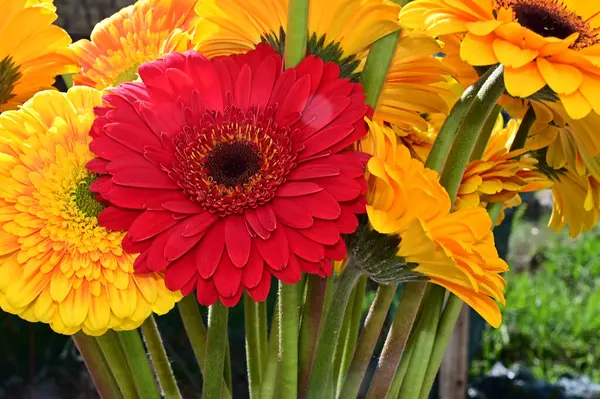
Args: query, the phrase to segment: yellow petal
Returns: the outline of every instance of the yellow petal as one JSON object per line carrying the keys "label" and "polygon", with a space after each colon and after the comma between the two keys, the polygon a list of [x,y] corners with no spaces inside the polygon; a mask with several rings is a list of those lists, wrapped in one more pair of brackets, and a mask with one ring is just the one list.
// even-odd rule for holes
{"label": "yellow petal", "polygon": [[467,34],[461,43],[460,54],[462,60],[474,66],[483,66],[495,64],[499,61],[493,51],[493,38],[487,36],[483,37],[476,36],[471,34]]}
{"label": "yellow petal", "polygon": [[591,105],[579,91],[569,95],[558,95],[566,111],[570,117],[577,120],[583,118],[589,114],[592,109]]}
{"label": "yellow petal", "polygon": [[100,295],[90,297],[90,305],[88,314],[84,324],[85,327],[93,331],[101,331],[107,329],[109,323],[111,310],[109,302],[105,291]]}
{"label": "yellow petal", "polygon": [[59,314],[65,326],[70,327],[77,327],[79,328],[86,318],[88,314],[92,295],[89,291],[89,287],[87,284],[83,284],[80,288],[71,290],[66,299],[59,303]]}
{"label": "yellow petal", "polygon": [[500,39],[496,39],[493,43],[493,47],[494,53],[500,63],[508,67],[515,68],[519,68],[527,64],[536,58],[538,54],[538,51],[529,49],[523,49],[507,41]]}
{"label": "yellow petal", "polygon": [[506,89],[510,95],[517,97],[529,97],[543,88],[546,84],[546,82],[539,71],[537,65],[534,63],[530,63],[520,68],[514,68],[506,67],[504,71],[504,76]]}
{"label": "yellow petal", "polygon": [[570,65],[553,63],[543,58],[538,58],[537,61],[538,69],[550,88],[559,94],[570,94],[576,91],[580,86],[582,82],[583,76],[580,70]]}

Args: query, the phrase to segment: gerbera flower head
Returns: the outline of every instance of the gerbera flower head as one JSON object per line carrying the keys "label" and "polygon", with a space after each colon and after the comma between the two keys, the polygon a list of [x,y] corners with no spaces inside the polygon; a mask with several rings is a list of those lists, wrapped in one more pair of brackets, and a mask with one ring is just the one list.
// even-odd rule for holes
{"label": "gerbera flower head", "polygon": [[379,121],[384,121],[397,126],[402,130],[416,129],[427,132],[428,126],[425,114],[447,114],[449,109],[449,99],[454,97],[451,92],[448,83],[451,78],[449,69],[445,67],[435,55],[441,52],[441,48],[437,41],[432,38],[422,34],[410,33],[404,33],[400,39],[379,99],[374,118]]}
{"label": "gerbera flower head", "polygon": [[410,28],[422,30],[431,35],[461,34],[460,57],[473,66],[486,66],[500,63],[504,65],[504,78],[507,92],[514,97],[530,97],[547,86],[556,94],[572,118],[577,119],[584,117],[593,109],[598,114],[600,109],[600,3],[588,1],[558,0],[417,0],[405,6],[400,14],[400,22]]}
{"label": "gerbera flower head", "polygon": [[600,183],[593,175],[582,176],[575,172],[569,169],[564,169],[556,177],[556,181],[552,187],[553,199],[553,210],[549,224],[556,232],[561,231],[568,223],[571,237],[576,237],[581,233],[589,230],[596,226],[600,217]]}
{"label": "gerbera flower head", "polygon": [[[399,29],[397,18],[400,6],[386,0],[332,0],[327,2],[312,2],[309,9],[308,33],[309,37],[308,54],[318,56],[324,60],[338,63],[341,68],[341,77],[356,78],[355,74],[371,45],[380,38]],[[208,0],[197,3],[196,10],[201,18],[196,29],[197,50],[208,57],[241,53],[253,49],[260,43],[266,42],[273,46],[282,56],[285,45],[285,33],[288,17],[288,0]]]}
{"label": "gerbera flower head", "polygon": [[195,0],[140,0],[97,24],[91,34],[91,41],[84,39],[78,41],[71,46],[76,55],[81,70],[79,74],[74,76],[74,84],[85,85],[101,89],[136,80],[138,76],[137,70],[140,65],[146,62],[155,60],[171,52],[181,52],[192,48],[191,35],[198,18],[194,10]]}
{"label": "gerbera flower head", "polygon": [[361,86],[339,77],[340,67],[310,55],[296,67],[282,71],[282,57],[264,43],[246,54],[208,59],[196,52],[174,53],[140,68],[141,82],[123,84],[104,97],[109,106],[98,109],[91,148],[99,157],[88,165],[92,172],[103,174],[94,188],[112,205],[99,216],[102,225],[129,230],[124,240],[125,251],[141,254],[135,265],[137,271],[165,271],[167,287],[187,294],[195,289],[200,304],[210,305],[219,299],[228,307],[237,303],[244,289],[258,302],[267,298],[272,275],[286,283],[296,283],[303,272],[325,276],[332,273],[331,260],[342,260],[347,254],[342,234],[352,233],[359,225],[355,214],[365,212],[366,182],[363,175],[366,155],[350,149],[366,132],[365,115],[369,112]]}
{"label": "gerbera flower head", "polygon": [[0,112],[15,108],[26,101],[40,90],[50,89],[55,80],[56,75],[76,72],[77,68],[72,53],[68,48],[71,41],[68,33],[52,23],[58,18],[52,2],[29,2],[25,0],[5,0],[3,4],[3,10],[0,19],[0,83]]}
{"label": "gerbera flower head", "polygon": [[481,159],[471,161],[465,170],[455,203],[455,209],[471,208],[498,202],[511,202],[517,205],[521,202],[513,200],[519,193],[542,190],[552,186],[552,181],[536,168],[537,159],[524,155],[529,150],[523,149],[510,151],[510,147],[516,135],[519,125],[517,120],[511,119],[505,128],[502,115],[500,115]]}
{"label": "gerbera flower head", "polygon": [[399,237],[400,241],[395,254],[401,258],[395,265],[388,265],[400,279],[416,279],[415,275],[427,279],[431,282],[445,287],[465,301],[483,316],[491,325],[498,327],[502,319],[495,300],[503,302],[504,279],[499,274],[509,268],[498,256],[491,231],[491,220],[483,208],[465,209],[450,214],[450,198],[438,181],[439,177],[435,171],[425,168],[422,162],[410,157],[409,150],[401,145],[393,164],[375,155],[369,160],[368,169],[371,175],[370,192],[367,208],[370,224],[375,231]]}
{"label": "gerbera flower head", "polygon": [[108,329],[120,330],[137,328],[152,312],[164,315],[182,295],[167,290],[162,276],[157,273],[133,274],[134,256],[123,252],[121,241],[125,233],[99,226],[97,216],[104,206],[89,192],[89,187],[96,177],[86,169],[86,164],[93,156],[88,149],[90,128],[94,119],[93,108],[102,104],[101,93],[93,89],[78,87],[65,92],[47,91],[38,93],[17,111],[6,111],[0,117],[0,257],[0,308],[28,320],[48,323],[57,333],[72,334],[80,330],[90,335],[100,335]]}

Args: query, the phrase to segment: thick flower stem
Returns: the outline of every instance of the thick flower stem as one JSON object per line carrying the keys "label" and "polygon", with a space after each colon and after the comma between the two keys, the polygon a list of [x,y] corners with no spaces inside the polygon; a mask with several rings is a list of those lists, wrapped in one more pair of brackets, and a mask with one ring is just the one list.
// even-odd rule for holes
{"label": "thick flower stem", "polygon": [[288,22],[286,32],[285,55],[285,68],[296,67],[306,55],[308,36],[308,24],[309,0],[290,0],[288,7]]}
{"label": "thick flower stem", "polygon": [[351,258],[346,267],[342,273],[335,292],[332,297],[331,303],[328,310],[320,331],[309,383],[307,398],[323,398],[323,390],[327,385],[328,378],[331,378],[331,363],[338,338],[340,326],[343,320],[350,295],[361,275],[359,270],[354,264]]}
{"label": "thick flower stem", "polygon": [[441,175],[440,182],[445,188],[450,197],[451,201],[455,199],[466,167],[470,158],[475,144],[484,124],[500,96],[504,91],[504,85],[503,66],[500,65],[494,68],[492,72],[482,85],[465,117],[459,127],[453,144],[448,157],[448,161],[445,165]]}
{"label": "thick flower stem", "polygon": [[180,399],[181,395],[165,349],[162,340],[159,330],[154,318],[151,314],[142,325],[141,330],[147,347],[165,399]]}
{"label": "thick flower stem", "polygon": [[279,296],[279,321],[280,335],[279,339],[280,343],[280,373],[279,377],[281,381],[281,397],[294,398],[298,397],[298,370],[299,314],[299,294],[297,286],[280,283]]}
{"label": "thick flower stem", "polygon": [[523,118],[520,125],[514,140],[511,146],[511,151],[519,149],[524,148],[529,134],[529,132],[536,119],[536,115],[534,109],[530,105]]}
{"label": "thick flower stem", "polygon": [[328,280],[317,275],[309,275],[307,284],[306,299],[303,310],[300,332],[299,355],[299,382],[300,398],[305,395],[308,388],[308,383],[315,351],[321,318],[324,306],[325,294]]}
{"label": "thick flower stem", "polygon": [[388,397],[391,398],[399,398],[399,392],[405,377],[408,370],[408,367],[412,358],[412,355],[414,348],[410,339],[409,340],[406,350],[402,357],[401,361],[398,367],[391,386]]}
{"label": "thick flower stem", "polygon": [[490,113],[486,121],[476,142],[473,150],[471,154],[470,161],[479,160],[483,155],[494,129],[494,127],[498,119],[498,115],[500,114],[502,107],[496,104]]}
{"label": "thick flower stem", "polygon": [[368,393],[367,398],[385,398],[391,386],[399,364],[405,349],[424,294],[427,286],[426,282],[410,282],[405,285],[395,317],[385,342],[379,362]]}
{"label": "thick flower stem", "polygon": [[[438,371],[441,365],[447,345],[450,339],[464,303],[461,299],[454,295],[450,294],[443,312],[435,337],[434,343],[421,388],[419,399],[425,399],[428,397]],[[445,292],[445,290],[440,287],[440,291]]]}
{"label": "thick flower stem", "polygon": [[474,101],[476,96],[483,84],[489,77],[494,69],[489,69],[475,84],[467,88],[459,99],[454,105],[439,131],[426,162],[426,167],[440,172],[443,168],[459,128],[466,115]]}
{"label": "thick flower stem", "polygon": [[412,350],[412,354],[408,369],[404,379],[405,382],[401,386],[399,397],[409,399],[417,399],[420,395],[422,383],[423,382],[433,348],[443,303],[446,293],[444,288],[437,286],[430,286],[427,300],[423,302],[423,311],[420,316],[414,331],[414,342],[411,341]]}
{"label": "thick flower stem", "polygon": [[110,330],[104,334],[96,338],[98,344],[103,354],[109,365],[120,391],[124,398],[139,398],[133,379],[121,348],[117,334],[114,331]]}
{"label": "thick flower stem", "polygon": [[265,370],[267,365],[268,353],[268,346],[269,342],[268,331],[269,326],[267,320],[267,301],[265,301],[258,303],[259,312],[258,317],[259,317],[257,322],[259,326],[259,344],[260,348],[259,352],[261,356],[260,361],[261,366],[261,370]]}
{"label": "thick flower stem", "polygon": [[333,357],[332,372],[331,376],[328,381],[328,388],[332,392],[336,392],[337,384],[338,379],[342,371],[341,368],[341,364],[345,346],[349,335],[350,325],[352,317],[352,310],[354,306],[357,284],[350,295],[348,302],[346,306],[346,310],[339,333]]}
{"label": "thick flower stem", "polygon": [[274,310],[268,346],[268,354],[267,359],[263,373],[263,378],[261,383],[259,399],[271,399],[275,397],[275,393],[278,370],[279,338],[279,307],[277,304]]}
{"label": "thick flower stem", "polygon": [[97,391],[102,399],[118,399],[123,398],[116,381],[106,360],[95,338],[87,335],[82,332],[79,332],[72,336],[73,340],[83,359],[95,385]]}
{"label": "thick flower stem", "polygon": [[152,370],[143,344],[138,330],[131,330],[129,331],[121,331],[117,333],[126,361],[133,376],[136,389],[140,397],[144,399],[159,399],[160,395],[154,374]]}
{"label": "thick flower stem", "polygon": [[259,398],[259,393],[262,376],[261,352],[262,348],[260,342],[260,327],[259,323],[260,319],[260,313],[259,304],[250,298],[248,294],[244,293],[245,334],[246,355],[250,398],[253,399]]}
{"label": "thick flower stem", "polygon": [[351,311],[351,316],[348,333],[344,342],[344,346],[337,383],[336,392],[340,392],[345,381],[351,360],[355,353],[359,330],[362,317],[362,308],[366,291],[367,280],[367,276],[362,276],[359,281],[354,290],[354,299]]}
{"label": "thick flower stem", "polygon": [[361,384],[371,359],[392,302],[398,286],[398,284],[392,285],[380,285],[366,318],[363,329],[360,335],[358,343],[343,386],[339,398],[356,398],[359,392]]}
{"label": "thick flower stem", "polygon": [[209,308],[209,318],[206,345],[206,353],[204,365],[204,374],[202,396],[203,399],[213,399],[221,398],[221,394],[224,382],[223,377],[226,350],[228,315],[228,308],[218,301]]}
{"label": "thick flower stem", "polygon": [[382,90],[392,61],[394,56],[400,35],[400,30],[379,39],[373,44],[370,50],[361,76],[362,82],[366,97],[365,103],[375,109]]}

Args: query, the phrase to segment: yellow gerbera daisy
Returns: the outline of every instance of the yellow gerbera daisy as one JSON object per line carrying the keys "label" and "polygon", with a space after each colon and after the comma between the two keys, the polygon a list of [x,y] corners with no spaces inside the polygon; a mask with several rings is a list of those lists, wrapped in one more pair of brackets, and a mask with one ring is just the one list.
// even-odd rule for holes
{"label": "yellow gerbera daisy", "polygon": [[596,225],[600,216],[600,183],[594,176],[582,176],[571,170],[565,169],[556,177],[556,181],[552,188],[553,198],[553,210],[549,225],[552,228],[556,231],[561,231],[568,223],[569,227],[569,232],[572,237],[578,236],[581,232],[588,231]]}
{"label": "yellow gerbera daisy", "polygon": [[500,63],[505,67],[504,75],[507,92],[515,97],[530,97],[547,85],[557,94],[570,116],[576,119],[586,116],[593,109],[600,114],[600,1],[558,0],[416,0],[404,7],[400,15],[401,23],[409,27],[423,30],[433,36],[457,33],[465,34],[461,41],[460,55],[463,60],[474,66],[485,66]]}
{"label": "yellow gerbera daisy", "polygon": [[98,225],[97,215],[103,207],[88,190],[94,179],[85,166],[93,157],[88,148],[90,140],[89,131],[94,118],[93,108],[102,104],[100,91],[85,87],[74,87],[65,94],[54,91],[44,91],[37,94],[17,111],[6,111],[0,118],[0,308],[28,320],[48,323],[57,333],[72,334],[80,330],[90,335],[100,335],[108,329],[122,330],[136,328],[153,312],[164,315],[182,295],[168,291],[162,277],[156,273],[137,275],[133,273],[134,256],[125,253],[120,245],[125,232],[111,231]]}
{"label": "yellow gerbera daisy", "polygon": [[451,79],[450,72],[434,55],[441,52],[441,46],[433,39],[425,35],[412,33],[404,34],[400,39],[389,71],[380,96],[374,117],[375,120],[388,122],[404,130],[416,129],[420,131],[427,131],[429,127],[424,114],[441,114],[446,115],[454,99],[448,83]]}
{"label": "yellow gerbera daisy", "polygon": [[140,0],[97,24],[91,34],[91,41],[84,39],[78,41],[71,46],[75,53],[81,69],[80,73],[73,78],[76,85],[85,85],[101,89],[138,79],[137,69],[143,63],[155,60],[171,52],[182,52],[192,48],[191,35],[198,18],[194,10],[196,0]]}
{"label": "yellow gerbera daisy", "polygon": [[471,208],[490,203],[512,201],[517,204],[513,199],[521,192],[537,191],[552,186],[552,181],[536,169],[537,159],[525,156],[526,149],[510,151],[510,147],[518,130],[519,122],[512,118],[504,129],[503,124],[503,119],[500,114],[481,160],[470,161],[464,173],[455,204],[455,209],[462,209]]}
{"label": "yellow gerbera daisy", "polygon": [[[309,10],[308,32],[309,36],[308,53],[318,55],[322,58],[340,64],[342,77],[353,77],[355,72],[370,46],[378,39],[399,29],[397,18],[400,7],[389,0],[332,0],[328,1],[312,1]],[[201,0],[195,8],[201,18],[196,28],[196,36],[197,50],[209,57],[245,52],[252,49],[261,42],[268,42],[279,51],[283,53],[288,14],[288,0]]]}
{"label": "yellow gerbera daisy", "polygon": [[369,221],[374,230],[384,234],[398,235],[401,239],[397,254],[414,267],[409,271],[426,277],[431,282],[445,287],[465,301],[484,317],[493,327],[498,327],[501,321],[501,315],[495,300],[503,302],[504,279],[498,274],[508,270],[508,265],[498,257],[491,231],[491,220],[483,208],[468,209],[450,213],[450,198],[438,181],[438,175],[435,171],[425,168],[421,162],[411,157],[407,148],[400,146],[397,151],[396,164],[390,164],[374,155],[368,163],[368,170],[371,175],[371,189],[367,207]]}
{"label": "yellow gerbera daisy", "polygon": [[57,75],[76,72],[77,68],[72,53],[68,48],[71,40],[68,34],[53,23],[57,18],[53,4],[49,1],[44,2],[21,0],[3,0],[0,18],[0,112],[10,109],[14,109],[40,90],[50,89]]}

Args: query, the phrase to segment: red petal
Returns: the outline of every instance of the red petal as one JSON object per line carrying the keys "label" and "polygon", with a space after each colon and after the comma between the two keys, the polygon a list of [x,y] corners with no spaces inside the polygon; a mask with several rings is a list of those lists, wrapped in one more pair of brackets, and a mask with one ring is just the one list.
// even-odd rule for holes
{"label": "red petal", "polygon": [[245,287],[250,288],[254,287],[259,284],[264,268],[264,261],[257,248],[254,244],[251,249],[250,256],[248,261],[246,265],[243,269],[243,278],[242,282]]}
{"label": "red petal", "polygon": [[110,206],[101,212],[98,217],[98,221],[100,225],[111,230],[128,230],[140,214],[140,212]]}
{"label": "red petal", "polygon": [[317,178],[336,176],[340,175],[340,170],[335,165],[324,163],[312,162],[310,163],[306,163],[301,165],[295,169],[288,175],[287,179],[288,181],[301,180],[311,180]]}
{"label": "red petal", "polygon": [[277,63],[275,57],[269,57],[264,59],[259,67],[252,77],[252,89],[250,97],[250,103],[259,107],[260,108],[264,108],[267,104],[275,81],[277,70],[276,71]]}
{"label": "red petal", "polygon": [[164,254],[165,259],[169,261],[173,261],[181,257],[197,245],[202,238],[202,233],[189,237],[183,237],[182,234],[189,224],[189,219],[181,222],[175,227],[174,227],[169,231],[170,237],[165,245]]}
{"label": "red petal", "polygon": [[130,227],[129,235],[133,241],[142,241],[155,236],[175,225],[178,221],[173,218],[173,213],[166,211],[143,211],[140,215]]}
{"label": "red petal", "polygon": [[298,76],[303,76],[308,75],[310,78],[310,89],[309,97],[313,96],[320,84],[324,69],[324,64],[323,60],[313,55],[311,55],[303,59],[296,67],[296,69]]}
{"label": "red petal", "polygon": [[304,146],[304,150],[299,155],[298,159],[300,160],[305,159],[321,152],[328,150],[332,147],[346,138],[354,131],[354,128],[345,124],[337,124],[323,129],[312,136],[303,142]]}
{"label": "red petal", "polygon": [[247,210],[245,213],[246,222],[249,228],[261,238],[266,240],[270,235],[270,231],[266,230],[261,223],[257,215],[257,213],[253,210]]}
{"label": "red petal", "polygon": [[235,296],[241,286],[242,270],[235,267],[227,256],[223,256],[213,276],[213,280],[220,297],[229,298]]}
{"label": "red petal", "polygon": [[212,276],[220,262],[225,245],[225,224],[223,221],[212,226],[203,237],[199,244],[196,261],[199,274],[203,278],[208,278]]}
{"label": "red petal", "polygon": [[349,206],[342,206],[340,216],[336,222],[336,225],[341,234],[350,234],[356,231],[358,224],[358,220],[354,213],[351,210]]}
{"label": "red petal", "polygon": [[269,101],[269,105],[277,105],[282,104],[289,91],[291,87],[296,81],[296,73],[294,68],[288,68],[281,74],[279,76],[276,81],[272,92]]}
{"label": "red petal", "polygon": [[239,215],[230,215],[225,220],[225,237],[227,249],[230,258],[233,265],[239,268],[244,267],[250,255],[251,242],[251,238],[247,229],[246,226],[244,217]]}
{"label": "red petal", "polygon": [[181,295],[186,296],[196,289],[197,285],[198,275],[194,274],[187,284],[184,285],[181,289]]}
{"label": "red petal", "polygon": [[345,110],[350,105],[351,100],[345,96],[331,97],[317,96],[314,100],[307,105],[299,125],[303,125],[298,132],[293,135],[294,141],[304,142],[310,137],[327,126]]}
{"label": "red petal", "polygon": [[313,219],[308,210],[300,205],[295,199],[279,198],[275,198],[271,203],[272,208],[276,215],[279,221],[291,227],[298,228],[307,228],[312,226]]}
{"label": "red petal", "polygon": [[150,248],[152,243],[152,238],[144,241],[136,242],[132,241],[128,233],[123,239],[121,244],[125,252],[132,254],[140,253],[145,252]]}
{"label": "red petal", "polygon": [[300,265],[301,270],[305,273],[318,275],[321,271],[321,259],[317,262],[310,262],[305,260],[301,258],[297,258]]}
{"label": "red petal", "polygon": [[190,200],[175,200],[173,201],[168,201],[162,204],[163,208],[173,212],[180,213],[184,213],[193,214],[200,213],[204,212],[204,208],[194,202]]}
{"label": "red petal", "polygon": [[302,258],[310,262],[320,262],[325,256],[325,249],[323,245],[312,240],[302,235],[295,230],[289,228],[286,233],[288,237],[288,242],[293,253]]}
{"label": "red petal", "polygon": [[235,90],[235,105],[243,110],[247,110],[249,104],[251,89],[252,77],[252,73],[250,68],[246,63],[241,69],[237,79]]}
{"label": "red petal", "polygon": [[195,215],[189,218],[189,222],[182,234],[183,237],[190,237],[195,235],[207,229],[220,219],[218,216],[209,212],[205,212]]}
{"label": "red petal", "polygon": [[147,261],[147,252],[145,252],[138,256],[135,260],[133,266],[135,272],[138,273],[150,273],[152,272],[148,266]]}
{"label": "red petal", "polygon": [[325,254],[328,259],[339,261],[344,260],[347,256],[347,250],[344,239],[340,237],[340,240],[334,245],[325,247]]}
{"label": "red petal", "polygon": [[168,175],[146,160],[119,159],[111,162],[106,168],[113,176],[112,180],[116,183],[127,186],[146,188],[179,189],[177,185]]}
{"label": "red petal", "polygon": [[95,158],[91,160],[86,164],[86,167],[90,172],[102,174],[106,173],[106,166],[108,165],[109,161],[99,158]]}
{"label": "red petal", "polygon": [[206,280],[200,277],[197,279],[196,294],[199,304],[206,306],[211,306],[217,301],[218,297],[218,293],[212,279]]}
{"label": "red petal", "polygon": [[328,220],[334,220],[338,218],[341,212],[340,206],[337,200],[326,191],[322,191],[312,195],[301,197],[302,204],[309,212],[313,217]]}
{"label": "red petal", "polygon": [[146,126],[141,126],[123,122],[116,123],[107,123],[104,127],[104,131],[108,137],[133,150],[139,153],[143,153],[144,146],[148,145],[160,147],[160,143],[152,131]]}
{"label": "red petal", "polygon": [[301,271],[300,264],[297,257],[291,256],[287,265],[284,269],[280,270],[271,270],[272,274],[278,279],[284,283],[289,284],[295,284],[300,280],[302,276]]}
{"label": "red petal", "polygon": [[188,284],[197,271],[195,264],[195,254],[191,252],[173,263],[166,269],[165,276],[165,284],[168,289],[172,291],[176,291],[181,289]]}
{"label": "red petal", "polygon": [[149,250],[147,251],[148,255],[147,261],[148,263],[148,267],[153,271],[162,271],[171,263],[164,257],[165,247],[171,235],[170,231],[167,230],[158,235],[155,239],[152,240],[152,244]]}
{"label": "red petal", "polygon": [[293,197],[316,193],[323,190],[319,185],[311,182],[286,182],[276,191],[275,195],[279,197]]}
{"label": "red petal", "polygon": [[339,231],[333,222],[326,221],[322,221],[318,219],[314,219],[313,226],[307,229],[297,230],[298,232],[314,241],[327,245],[333,245],[337,243],[339,239],[340,235]]}
{"label": "red petal", "polygon": [[227,307],[232,307],[236,305],[240,300],[243,292],[243,288],[241,285],[238,290],[234,296],[230,297],[226,297],[220,296],[220,299],[223,304]]}
{"label": "red petal", "polygon": [[262,274],[259,284],[251,288],[247,288],[248,293],[253,300],[257,302],[261,302],[267,299],[270,290],[271,280],[271,274],[265,269]]}
{"label": "red petal", "polygon": [[289,90],[285,99],[278,109],[275,119],[279,122],[285,119],[291,114],[296,114],[301,115],[306,105],[311,88],[310,81],[310,76],[304,75],[295,82]]}
{"label": "red petal", "polygon": [[154,147],[146,145],[143,150],[143,154],[146,159],[156,165],[165,165],[170,166],[173,161],[173,154],[170,153],[161,148]]}
{"label": "red petal", "polygon": [[275,215],[273,211],[268,204],[263,206],[256,207],[256,213],[261,224],[266,230],[271,232],[275,230],[276,226],[276,219]]}
{"label": "red petal", "polygon": [[360,183],[353,179],[348,179],[340,176],[338,177],[326,178],[315,180],[318,185],[323,188],[337,200],[340,201],[348,201],[353,200],[360,196],[362,191]]}
{"label": "red petal", "polygon": [[266,240],[258,239],[254,240],[261,255],[268,265],[275,270],[281,270],[288,264],[290,252],[287,237],[283,228],[280,225],[272,234],[270,238]]}

